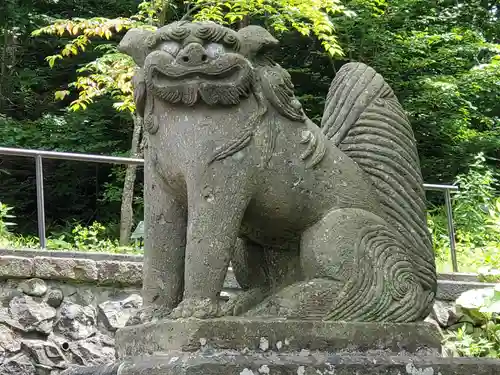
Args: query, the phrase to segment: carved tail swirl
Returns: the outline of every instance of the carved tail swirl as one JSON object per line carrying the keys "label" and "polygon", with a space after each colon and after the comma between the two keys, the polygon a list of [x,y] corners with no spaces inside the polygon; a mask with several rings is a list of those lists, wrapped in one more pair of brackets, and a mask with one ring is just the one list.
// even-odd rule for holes
{"label": "carved tail swirl", "polygon": [[380,74],[363,63],[348,63],[341,68],[332,83],[326,101],[325,111],[322,120],[322,130],[329,139],[364,170],[371,179],[376,190],[385,215],[384,219],[401,235],[402,250],[413,265],[413,271],[424,291],[433,297],[436,289],[436,274],[434,256],[431,238],[426,223],[424,190],[416,144],[411,126],[395,94]]}

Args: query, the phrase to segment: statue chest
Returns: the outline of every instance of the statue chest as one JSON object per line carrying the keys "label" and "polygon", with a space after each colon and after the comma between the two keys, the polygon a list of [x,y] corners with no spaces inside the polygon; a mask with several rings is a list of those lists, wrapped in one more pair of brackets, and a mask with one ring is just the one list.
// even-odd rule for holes
{"label": "statue chest", "polygon": [[154,133],[149,134],[150,146],[155,149],[161,159],[167,158],[173,162],[177,163],[180,168],[207,164],[212,156],[225,145],[241,136],[246,123],[252,114],[256,104],[249,100],[237,106],[211,106],[200,104],[191,107],[187,106],[171,106],[161,102],[155,103],[150,116],[151,120],[155,122]]}

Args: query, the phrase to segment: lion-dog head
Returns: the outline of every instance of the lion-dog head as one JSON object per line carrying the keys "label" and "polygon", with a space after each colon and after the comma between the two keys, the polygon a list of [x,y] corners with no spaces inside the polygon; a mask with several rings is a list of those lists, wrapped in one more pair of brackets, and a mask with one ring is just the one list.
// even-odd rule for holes
{"label": "lion-dog head", "polygon": [[270,48],[277,45],[278,41],[264,29],[258,26],[248,26],[237,32],[229,28],[210,22],[184,22],[180,21],[162,27],[155,31],[132,29],[128,31],[119,46],[119,50],[131,56],[143,72],[143,79],[148,90],[156,97],[173,104],[181,103],[191,106],[201,100],[207,104],[234,105],[251,94],[254,77],[254,68],[261,55]]}

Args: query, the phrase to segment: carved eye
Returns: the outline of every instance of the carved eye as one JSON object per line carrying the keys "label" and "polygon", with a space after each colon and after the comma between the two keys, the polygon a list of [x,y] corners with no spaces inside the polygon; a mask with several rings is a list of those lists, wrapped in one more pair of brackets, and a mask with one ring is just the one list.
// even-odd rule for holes
{"label": "carved eye", "polygon": [[177,42],[169,41],[165,41],[159,45],[159,50],[166,52],[175,57],[177,54],[180,48],[179,44]]}
{"label": "carved eye", "polygon": [[208,56],[213,59],[219,57],[225,53],[225,49],[223,45],[216,43],[209,43],[205,48]]}

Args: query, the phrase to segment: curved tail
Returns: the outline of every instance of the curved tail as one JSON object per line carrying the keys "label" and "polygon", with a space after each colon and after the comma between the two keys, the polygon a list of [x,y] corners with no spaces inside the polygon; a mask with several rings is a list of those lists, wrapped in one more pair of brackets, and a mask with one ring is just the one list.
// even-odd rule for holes
{"label": "curved tail", "polygon": [[370,177],[376,190],[385,215],[384,219],[399,233],[424,290],[434,293],[437,285],[435,263],[431,237],[426,222],[424,188],[414,134],[402,107],[391,88],[380,74],[370,67],[362,63],[348,63],[342,67],[332,82],[327,98],[322,123],[322,131],[338,147],[358,164]]}

